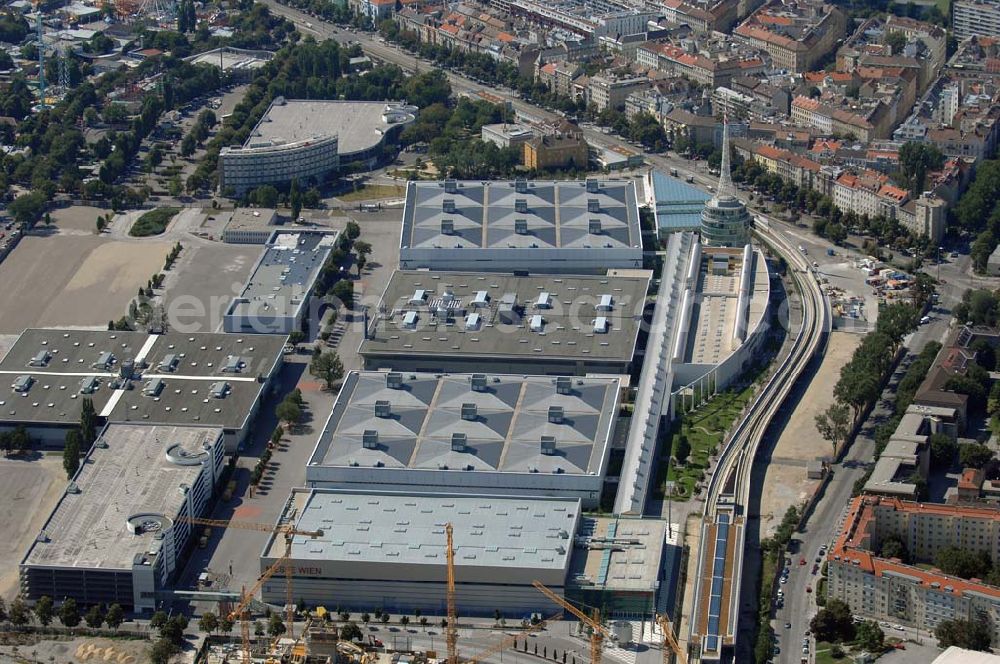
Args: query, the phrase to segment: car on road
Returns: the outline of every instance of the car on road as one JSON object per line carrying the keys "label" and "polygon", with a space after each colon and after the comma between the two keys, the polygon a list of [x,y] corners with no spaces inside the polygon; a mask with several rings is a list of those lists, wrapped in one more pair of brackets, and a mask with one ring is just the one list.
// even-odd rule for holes
{"label": "car on road", "polygon": [[790,629],[791,627],[791,623],[789,622],[785,622],[784,626],[786,629]]}
{"label": "car on road", "polygon": [[927,324],[931,322],[931,317],[929,316],[923,316],[920,320],[920,324],[922,325]]}
{"label": "car on road", "polygon": [[814,576],[819,570],[819,566],[818,564],[814,564],[812,568],[811,572]]}
{"label": "car on road", "polygon": [[784,584],[786,584],[788,580],[789,579],[785,576],[782,576],[779,581],[779,583]]}
{"label": "car on road", "polygon": [[806,564],[806,560],[804,557],[799,559],[799,563],[797,563],[801,566],[805,566]]}
{"label": "car on road", "polygon": [[892,628],[898,631],[904,631],[904,626],[898,624],[894,624],[893,626],[892,624]]}
{"label": "car on road", "polygon": [[812,591],[811,585],[806,587],[806,592],[809,593],[813,592]]}

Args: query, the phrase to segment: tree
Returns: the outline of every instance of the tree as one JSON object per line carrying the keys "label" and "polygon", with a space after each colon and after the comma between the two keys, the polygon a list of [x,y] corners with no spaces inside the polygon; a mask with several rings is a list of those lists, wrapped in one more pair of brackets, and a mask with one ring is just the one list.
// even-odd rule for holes
{"label": "tree", "polygon": [[29,227],[35,223],[41,216],[48,201],[42,192],[37,191],[27,194],[23,194],[19,196],[6,207],[8,211],[18,224]]}
{"label": "tree", "polygon": [[299,188],[297,179],[293,179],[290,186],[289,203],[291,211],[292,220],[298,220],[302,207],[302,194]]}
{"label": "tree", "polygon": [[905,47],[907,42],[906,36],[902,32],[896,31],[888,31],[884,38],[884,44],[891,48],[891,54],[895,56],[899,55]]}
{"label": "tree", "polygon": [[178,651],[178,647],[168,639],[160,638],[155,641],[150,648],[149,658],[152,664],[168,664],[171,658]]}
{"label": "tree", "polygon": [[383,611],[380,616],[379,619],[382,624],[387,624],[390,620],[390,614],[387,612]]}
{"label": "tree", "polygon": [[34,607],[34,612],[40,624],[47,626],[51,623],[54,617],[53,601],[52,601],[51,597],[43,595],[39,598]]}
{"label": "tree", "polygon": [[216,615],[211,612],[205,612],[199,620],[198,624],[199,630],[210,634],[216,631],[219,627],[219,621]]}
{"label": "tree", "polygon": [[368,625],[371,619],[371,615],[367,612],[363,612],[361,616],[361,620],[363,624]]}
{"label": "tree", "polygon": [[0,597],[0,622],[4,622],[8,620],[8,615],[7,611],[6,604],[2,597]]}
{"label": "tree", "polygon": [[984,551],[975,551],[958,547],[951,546],[940,549],[935,556],[934,561],[936,566],[940,568],[944,573],[966,579],[973,578],[983,578],[988,575],[992,567],[992,562],[988,553]]}
{"label": "tree", "polygon": [[96,629],[101,627],[105,620],[104,616],[99,605],[92,605],[85,614],[84,619],[88,627]]}
{"label": "tree", "polygon": [[8,619],[9,617],[10,622],[17,626],[22,626],[27,625],[30,621],[30,613],[28,608],[21,598],[17,596],[11,604]]}
{"label": "tree", "polygon": [[349,309],[353,303],[353,282],[347,279],[341,279],[332,287],[331,294],[343,303],[344,307]]}
{"label": "tree", "polygon": [[368,257],[372,251],[372,247],[370,243],[360,240],[354,241],[354,251],[357,257],[358,272],[359,276],[367,263]]}
{"label": "tree", "polygon": [[96,412],[92,399],[88,397],[81,400],[80,432],[82,449],[89,450],[96,439]]}
{"label": "tree", "polygon": [[342,626],[340,630],[340,638],[343,640],[352,641],[364,638],[363,637],[363,633],[356,623],[352,622],[348,622]]}
{"label": "tree", "polygon": [[871,653],[876,653],[881,652],[884,647],[884,632],[875,621],[864,621],[857,626],[855,636],[857,643],[863,648]]}
{"label": "tree", "polygon": [[360,236],[360,227],[357,223],[353,221],[348,221],[345,227],[345,235],[348,240],[352,241],[356,239]]}
{"label": "tree", "polygon": [[310,374],[319,379],[324,381],[327,389],[333,389],[334,385],[343,378],[344,372],[344,368],[338,354],[333,351],[328,351],[314,357],[310,365]]}
{"label": "tree", "polygon": [[58,616],[63,625],[70,628],[77,626],[80,622],[81,618],[77,604],[75,599],[71,598],[67,598],[63,602],[59,609]]}
{"label": "tree", "polygon": [[404,626],[404,628],[409,624],[410,620],[408,616],[404,615],[400,617],[400,624]]}
{"label": "tree", "polygon": [[882,540],[879,556],[885,558],[897,558],[905,563],[909,563],[909,555],[905,544],[899,536],[895,534],[891,534]]}
{"label": "tree", "polygon": [[233,630],[234,626],[234,621],[227,616],[223,616],[219,622],[219,630],[224,633],[229,634]]}
{"label": "tree", "polygon": [[79,468],[80,446],[80,432],[76,429],[70,429],[65,436],[65,443],[63,453],[63,466],[67,475],[67,479],[71,479],[76,473]]}
{"label": "tree", "polygon": [[289,343],[296,345],[304,341],[306,337],[305,333],[301,330],[297,329],[292,331],[289,335]]}
{"label": "tree", "polygon": [[106,624],[113,630],[117,630],[124,620],[124,612],[122,608],[119,604],[116,603],[109,606],[105,619]]}
{"label": "tree", "polygon": [[899,150],[899,161],[901,170],[912,196],[917,197],[922,193],[928,172],[940,168],[944,161],[944,156],[937,147],[929,143],[910,141],[903,144]]}
{"label": "tree", "polygon": [[964,467],[983,468],[993,457],[993,453],[991,449],[984,445],[978,444],[966,444],[959,447],[959,455],[961,463]]}
{"label": "tree", "polygon": [[956,442],[950,435],[941,432],[929,435],[931,464],[936,468],[950,468],[953,462],[958,446]]}
{"label": "tree", "polygon": [[837,403],[829,405],[827,410],[814,416],[817,429],[822,436],[832,444],[834,457],[837,453],[838,445],[846,443],[850,430],[850,412],[848,406]]}
{"label": "tree", "polygon": [[678,434],[677,444],[674,453],[677,462],[681,464],[686,463],[691,451],[691,446],[687,437],[682,434]]}
{"label": "tree", "polygon": [[270,616],[268,627],[268,634],[272,637],[278,637],[286,632],[286,627],[279,613],[275,613]]}
{"label": "tree", "polygon": [[168,615],[163,610],[156,611],[151,617],[149,624],[152,629],[160,629],[168,622]]}
{"label": "tree", "polygon": [[843,601],[832,597],[827,603],[811,620],[810,627],[818,640],[831,641],[849,640],[853,635],[854,627],[850,607]]}
{"label": "tree", "polygon": [[985,618],[978,620],[946,620],[939,623],[935,631],[935,636],[939,639],[939,648],[947,648],[954,645],[961,648],[986,652],[990,651],[992,629],[986,619]]}
{"label": "tree", "polygon": [[302,411],[299,405],[289,400],[284,400],[276,407],[275,412],[278,419],[287,423],[291,426],[299,422],[302,416]]}

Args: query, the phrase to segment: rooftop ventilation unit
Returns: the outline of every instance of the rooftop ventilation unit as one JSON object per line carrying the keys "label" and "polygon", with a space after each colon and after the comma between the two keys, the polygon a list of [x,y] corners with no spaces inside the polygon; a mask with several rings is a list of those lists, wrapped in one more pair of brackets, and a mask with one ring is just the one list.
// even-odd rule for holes
{"label": "rooftop ventilation unit", "polygon": [[34,378],[29,375],[19,375],[14,381],[12,385],[13,391],[24,394],[28,392],[34,382]]}
{"label": "rooftop ventilation unit", "polygon": [[92,394],[97,390],[99,385],[97,377],[93,376],[84,377],[80,382],[80,388],[79,392],[82,394]]}
{"label": "rooftop ventilation unit", "polygon": [[176,354],[171,353],[166,355],[165,355],[158,365],[158,369],[163,372],[173,372],[178,364],[179,360]]}
{"label": "rooftop ventilation unit", "polygon": [[544,318],[540,315],[536,314],[531,317],[529,324],[531,331],[538,332],[542,332],[544,329]]}
{"label": "rooftop ventilation unit", "polygon": [[416,289],[410,299],[409,302],[410,305],[422,305],[426,303],[428,296],[427,291],[423,289]]}
{"label": "rooftop ventilation unit", "polygon": [[542,435],[540,442],[540,450],[541,454],[549,456],[555,455],[556,451],[556,440],[554,436],[546,435]]}
{"label": "rooftop ventilation unit", "polygon": [[448,303],[455,302],[457,298],[452,290],[446,288],[446,289],[443,293],[441,298],[443,302]]}
{"label": "rooftop ventilation unit", "polygon": [[405,313],[403,319],[403,326],[408,329],[415,329],[418,321],[418,316],[416,312],[411,311]]}
{"label": "rooftop ventilation unit", "polygon": [[456,193],[458,188],[456,180],[452,179],[446,179],[444,182],[444,188],[446,193],[452,194]]}
{"label": "rooftop ventilation unit", "polygon": [[444,235],[454,235],[454,221],[451,219],[442,219],[441,222],[440,232]]}
{"label": "rooftop ventilation unit", "polygon": [[602,294],[600,296],[598,304],[595,306],[596,310],[601,311],[613,311],[613,299],[611,294]]}
{"label": "rooftop ventilation unit", "polygon": [[104,350],[99,356],[96,362],[92,363],[92,368],[99,369],[108,370],[114,362],[114,357],[112,353]]}
{"label": "rooftop ventilation unit", "polygon": [[227,355],[222,371],[226,373],[240,373],[244,363],[240,357],[236,355]]}
{"label": "rooftop ventilation unit", "polygon": [[571,393],[572,389],[572,381],[571,377],[565,376],[556,377],[556,391],[558,394],[567,395]]}
{"label": "rooftop ventilation unit", "polygon": [[47,350],[43,349],[37,353],[29,363],[30,366],[37,367],[43,367],[47,365],[51,357],[51,355]]}
{"label": "rooftop ventilation unit", "polygon": [[159,378],[155,378],[148,381],[143,388],[143,394],[146,396],[155,397],[162,391],[165,385],[164,381]]}
{"label": "rooftop ventilation unit", "polygon": [[587,206],[588,212],[595,213],[600,212],[600,204],[598,199],[587,199]]}
{"label": "rooftop ventilation unit", "polygon": [[595,319],[593,327],[593,332],[596,334],[603,334],[607,333],[608,329],[608,321],[607,317],[601,316]]}
{"label": "rooftop ventilation unit", "polygon": [[595,179],[586,179],[586,191],[589,193],[598,193],[599,189],[599,181]]}
{"label": "rooftop ventilation unit", "polygon": [[467,435],[463,432],[454,432],[451,437],[451,450],[457,452],[467,452]]}
{"label": "rooftop ventilation unit", "polygon": [[527,193],[528,187],[527,180],[523,178],[517,178],[515,181],[515,192],[520,194]]}
{"label": "rooftop ventilation unit", "polygon": [[228,383],[224,381],[221,381],[210,384],[209,392],[213,399],[223,399],[230,393],[230,387]]}
{"label": "rooftop ventilation unit", "polygon": [[602,227],[600,219],[589,219],[589,233],[592,235],[598,235],[602,233]]}
{"label": "rooftop ventilation unit", "polygon": [[[515,233],[519,235],[528,235],[528,227],[527,220],[522,218],[518,218],[520,219],[515,219],[514,226]],[[520,209],[519,212],[523,212]]]}
{"label": "rooftop ventilation unit", "polygon": [[474,403],[463,403],[461,407],[461,419],[468,421],[476,421],[478,418],[478,414],[477,405]]}
{"label": "rooftop ventilation unit", "polygon": [[539,294],[536,303],[536,308],[541,309],[551,309],[552,305],[552,295],[548,292],[543,292]]}
{"label": "rooftop ventilation unit", "polygon": [[378,432],[374,430],[363,430],[362,440],[363,448],[373,450],[378,448]]}
{"label": "rooftop ventilation unit", "polygon": [[548,421],[551,423],[562,424],[564,419],[564,411],[562,406],[553,405],[548,408]]}
{"label": "rooftop ventilation unit", "polygon": [[474,297],[471,301],[471,305],[474,307],[484,307],[488,306],[491,298],[487,291],[481,290],[477,291]]}
{"label": "rooftop ventilation unit", "polygon": [[444,199],[442,203],[442,212],[450,214],[454,214],[456,212],[456,208],[454,199]]}
{"label": "rooftop ventilation unit", "polygon": [[487,376],[484,374],[473,374],[470,379],[471,385],[471,389],[476,392],[485,392],[487,388]]}
{"label": "rooftop ventilation unit", "polygon": [[528,212],[528,204],[526,199],[517,198],[519,199],[515,199],[515,212],[524,214]]}
{"label": "rooftop ventilation unit", "polygon": [[498,316],[501,323],[511,325],[520,325],[521,317],[517,309],[516,300],[516,295],[512,293],[508,293],[502,298],[497,310]]}
{"label": "rooftop ventilation unit", "polygon": [[472,313],[467,316],[465,320],[465,329],[471,331],[475,331],[479,329],[481,324],[481,315],[478,313]]}
{"label": "rooftop ventilation unit", "polygon": [[397,372],[390,372],[386,374],[386,387],[390,389],[402,389],[403,385],[403,377],[401,373]]}
{"label": "rooftop ventilation unit", "polygon": [[389,418],[391,415],[391,408],[390,401],[386,400],[376,400],[374,407],[374,416],[380,418]]}

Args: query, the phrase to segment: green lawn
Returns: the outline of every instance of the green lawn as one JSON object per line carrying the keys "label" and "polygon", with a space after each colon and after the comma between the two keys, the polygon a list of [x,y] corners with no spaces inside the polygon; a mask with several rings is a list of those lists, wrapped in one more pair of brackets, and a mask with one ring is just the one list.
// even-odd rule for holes
{"label": "green lawn", "polygon": [[130,229],[129,234],[135,237],[141,237],[162,234],[169,222],[180,210],[180,208],[167,207],[154,209],[142,215],[135,221]]}
{"label": "green lawn", "polygon": [[[671,466],[665,479],[677,483],[674,496],[675,500],[684,501],[690,498],[696,484],[704,479],[704,472],[709,466],[708,459],[720,446],[724,433],[732,424],[752,395],[754,387],[750,386],[739,392],[725,392],[717,395],[710,401],[696,410],[682,415],[676,420],[664,446],[664,454],[672,454],[680,435],[686,436],[691,448],[691,452],[685,465],[680,466]],[[662,481],[657,489],[662,496],[663,490]]]}
{"label": "green lawn", "polygon": [[850,661],[846,656],[838,659],[833,657],[832,650],[834,644],[827,642],[816,642],[815,660],[816,664],[836,664],[847,661]]}
{"label": "green lawn", "polygon": [[337,196],[340,200],[349,202],[389,198],[399,198],[405,196],[405,187],[401,185],[374,184],[363,186],[357,190]]}

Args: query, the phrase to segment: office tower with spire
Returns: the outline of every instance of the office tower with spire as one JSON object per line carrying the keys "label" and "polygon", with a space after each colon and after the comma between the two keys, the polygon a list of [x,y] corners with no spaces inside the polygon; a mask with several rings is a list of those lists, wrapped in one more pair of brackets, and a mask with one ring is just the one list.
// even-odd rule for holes
{"label": "office tower with spire", "polygon": [[737,198],[730,174],[730,156],[728,123],[724,122],[722,160],[720,178],[716,193],[705,205],[701,217],[701,240],[704,245],[723,247],[742,247],[749,242],[750,215],[743,202]]}

